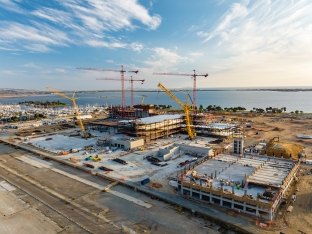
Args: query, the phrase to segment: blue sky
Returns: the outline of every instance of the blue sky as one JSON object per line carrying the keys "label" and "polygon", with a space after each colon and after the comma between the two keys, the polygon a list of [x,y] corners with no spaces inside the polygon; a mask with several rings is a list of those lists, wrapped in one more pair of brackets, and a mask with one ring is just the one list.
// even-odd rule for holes
{"label": "blue sky", "polygon": [[[200,73],[209,73],[209,78],[198,78],[198,87],[237,87],[312,86],[312,2],[308,0],[281,0],[277,1],[263,0],[243,0],[239,1],[221,0],[168,0],[51,0],[47,1],[35,0],[0,0],[0,76],[1,88],[21,88],[45,90],[47,86],[65,90],[93,90],[118,89],[121,83],[112,81],[97,81],[96,78],[119,78],[119,73],[77,70],[76,67],[119,68],[122,63],[127,69],[139,68],[140,72],[136,77],[146,79],[145,85],[135,85],[140,88],[155,88],[159,81],[171,88],[193,87],[191,78],[179,76],[155,76],[153,72],[191,73],[194,68]],[[126,84],[126,89],[131,85]]]}

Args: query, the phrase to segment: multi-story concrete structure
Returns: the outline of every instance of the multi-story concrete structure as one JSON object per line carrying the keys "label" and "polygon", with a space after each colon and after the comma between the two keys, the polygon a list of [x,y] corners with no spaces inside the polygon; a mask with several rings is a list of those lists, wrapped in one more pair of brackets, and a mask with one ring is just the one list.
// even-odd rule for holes
{"label": "multi-story concrete structure", "polygon": [[132,120],[125,120],[119,122],[119,130],[120,132],[131,136],[135,136],[144,139],[145,143],[149,143],[154,140],[164,137],[180,132],[182,127],[182,123],[184,122],[184,117],[178,113],[174,115],[160,115]]}
{"label": "multi-story concrete structure", "polygon": [[228,155],[219,155],[214,158],[207,157],[202,160],[205,162],[198,162],[181,171],[178,175],[178,188],[182,196],[192,199],[200,200],[204,203],[208,203],[217,205],[268,220],[273,219],[280,204],[287,195],[291,184],[295,177],[300,165],[290,160],[261,156],[243,156],[243,157]]}
{"label": "multi-story concrete structure", "polygon": [[233,153],[238,155],[242,155],[243,154],[244,142],[243,136],[236,136],[238,137],[234,137],[233,144]]}

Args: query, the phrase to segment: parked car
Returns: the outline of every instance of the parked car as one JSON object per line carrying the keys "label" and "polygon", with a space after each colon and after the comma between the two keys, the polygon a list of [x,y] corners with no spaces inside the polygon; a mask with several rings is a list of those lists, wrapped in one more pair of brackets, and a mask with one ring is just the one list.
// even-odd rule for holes
{"label": "parked car", "polygon": [[123,165],[129,164],[126,162],[127,161],[117,158],[111,160],[114,161]]}
{"label": "parked car", "polygon": [[82,164],[86,167],[90,168],[94,168],[94,165],[87,163]]}
{"label": "parked car", "polygon": [[103,166],[101,166],[97,168],[100,170],[107,171],[112,171],[114,170]]}

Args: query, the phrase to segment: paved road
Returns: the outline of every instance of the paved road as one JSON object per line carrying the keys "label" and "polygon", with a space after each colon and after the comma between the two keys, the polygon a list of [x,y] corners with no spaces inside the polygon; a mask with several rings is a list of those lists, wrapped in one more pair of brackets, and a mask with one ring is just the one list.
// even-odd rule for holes
{"label": "paved road", "polygon": [[[134,230],[138,233],[207,233],[216,234],[222,232],[226,233],[226,229],[222,228],[210,221],[200,218],[192,216],[189,212],[180,213],[172,206],[163,202],[152,199],[148,196],[121,185],[113,186],[112,190],[144,201],[153,206],[149,209],[127,200],[109,193],[104,193],[95,188],[63,175],[56,172],[51,169],[56,168],[96,183],[101,186],[105,186],[111,182],[96,177],[71,167],[59,163],[54,161],[50,161],[52,168],[38,168],[16,158],[23,156],[29,157],[30,153],[0,144],[0,162],[2,166],[0,176],[8,180],[22,189],[27,193],[31,194],[39,199],[48,206],[54,209],[63,215],[63,218],[72,219],[72,223],[80,225],[82,231],[96,233],[121,233],[121,229],[129,229]],[[99,215],[105,219],[99,219]],[[103,220],[109,220],[109,224]]]}
{"label": "paved road", "polygon": [[120,229],[100,219],[96,216],[84,209],[82,209],[71,202],[67,202],[71,200],[69,199],[57,197],[49,191],[47,191],[34,185],[34,184],[26,180],[21,178],[21,176],[26,176],[22,174],[18,175],[13,174],[12,171],[8,171],[2,167],[0,171],[0,176],[7,181],[21,190],[25,193],[31,196],[47,207],[61,215],[63,219],[66,219],[79,228],[79,233],[121,233]]}

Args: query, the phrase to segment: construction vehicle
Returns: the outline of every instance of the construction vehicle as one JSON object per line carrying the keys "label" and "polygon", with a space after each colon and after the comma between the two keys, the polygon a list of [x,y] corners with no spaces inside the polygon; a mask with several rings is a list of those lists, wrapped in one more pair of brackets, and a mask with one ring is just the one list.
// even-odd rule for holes
{"label": "construction vehicle", "polygon": [[92,161],[97,162],[101,161],[101,158],[97,155],[93,157],[92,156]]}
{"label": "construction vehicle", "polygon": [[91,161],[92,160],[92,156],[89,156],[85,158],[85,161]]}
{"label": "construction vehicle", "polygon": [[196,137],[196,133],[193,125],[192,124],[190,112],[190,107],[186,104],[188,103],[184,103],[179,99],[172,93],[163,85],[160,82],[158,85],[159,89],[160,88],[172,99],[179,104],[184,111],[185,115],[186,125],[187,132],[190,139],[192,140]]}
{"label": "construction vehicle", "polygon": [[53,93],[67,99],[69,99],[72,103],[75,111],[75,115],[79,126],[83,137],[86,138],[90,137],[90,133],[89,135],[86,131],[80,115],[78,106],[76,102],[75,94],[77,93],[73,92],[72,97],[70,97],[63,93],[55,89],[49,88],[48,86],[48,90],[49,90]]}

